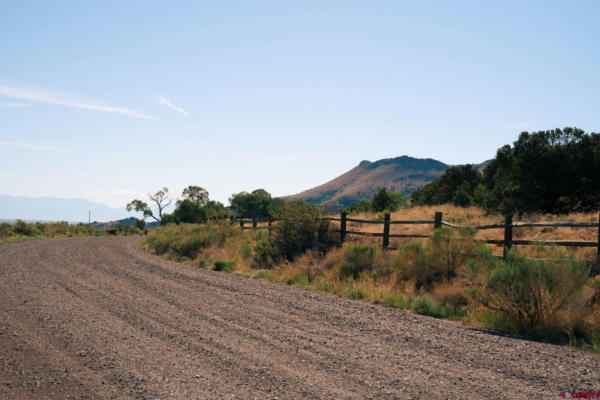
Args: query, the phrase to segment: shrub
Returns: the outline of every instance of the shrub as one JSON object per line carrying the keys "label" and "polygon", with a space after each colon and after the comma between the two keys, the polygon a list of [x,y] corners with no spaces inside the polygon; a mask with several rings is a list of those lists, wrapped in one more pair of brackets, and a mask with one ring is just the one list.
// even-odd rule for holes
{"label": "shrub", "polygon": [[273,226],[271,242],[274,250],[288,260],[292,261],[297,255],[309,249],[315,249],[321,252],[325,252],[333,246],[335,238],[334,232],[329,221],[322,219],[322,212],[316,207],[308,203],[301,201],[292,201],[284,204],[278,216],[282,220]]}
{"label": "shrub", "polygon": [[375,256],[375,246],[371,244],[355,244],[347,247],[344,251],[344,262],[340,268],[339,273],[340,277],[343,278],[351,276],[355,279],[359,278],[360,273],[372,267]]}
{"label": "shrub", "polygon": [[231,272],[234,262],[232,261],[219,260],[215,260],[214,263],[214,270],[217,271],[222,271]]}
{"label": "shrub", "polygon": [[136,218],[133,224],[133,227],[137,228],[143,231],[146,229],[146,223],[144,219],[138,219]]}
{"label": "shrub", "polygon": [[35,236],[42,235],[40,231],[35,225],[26,223],[26,222],[20,219],[18,219],[13,227],[13,231],[17,234],[21,234],[27,236]]}
{"label": "shrub", "polygon": [[408,303],[406,297],[402,294],[400,293],[395,295],[389,294],[384,296],[382,300],[382,303],[390,306],[396,308],[403,309],[407,308]]}
{"label": "shrub", "polygon": [[13,232],[13,228],[11,224],[7,223],[0,223],[0,237],[5,237],[12,236]]}
{"label": "shrub", "polygon": [[416,312],[420,314],[426,315],[438,318],[444,318],[456,314],[456,311],[453,306],[449,303],[442,304],[433,298],[427,295],[422,295],[414,297],[411,305],[411,309]]}
{"label": "shrub", "polygon": [[516,328],[518,332],[529,336],[555,339],[572,330],[574,322],[572,316],[584,306],[583,289],[589,275],[589,267],[585,262],[576,260],[556,251],[550,251],[550,258],[542,259],[529,259],[513,249],[509,254],[505,263],[491,272],[487,284],[478,300],[492,310],[502,313]]}
{"label": "shrub", "polygon": [[367,295],[360,290],[359,289],[351,288],[345,293],[345,295],[346,297],[352,299],[358,300],[367,298]]}
{"label": "shrub", "polygon": [[458,232],[444,228],[440,228],[423,244],[413,241],[406,243],[391,260],[392,266],[398,270],[399,277],[404,280],[414,280],[417,288],[424,287],[429,287],[435,282],[442,282],[447,281],[456,275],[457,268],[462,265],[469,259],[475,256],[476,246],[473,237],[475,233],[471,230],[462,230]]}
{"label": "shrub", "polygon": [[252,268],[261,269],[270,269],[273,267],[274,263],[277,258],[278,254],[272,245],[272,243],[268,240],[261,239],[256,242],[253,249],[254,256],[251,265]]}
{"label": "shrub", "polygon": [[251,259],[250,258],[252,254],[252,248],[249,244],[248,240],[244,238],[241,242],[239,250],[240,256],[245,260]]}
{"label": "shrub", "polygon": [[198,260],[198,264],[197,264],[199,268],[205,268],[211,265],[214,265],[214,260],[210,257],[203,257]]}
{"label": "shrub", "polygon": [[212,223],[203,225],[189,224],[181,224],[177,225],[171,224],[159,227],[151,232],[144,238],[143,243],[149,247],[157,254],[167,254],[177,259],[183,257],[194,258],[204,249],[211,246],[223,246],[226,240],[231,237],[240,234],[238,230],[225,223]]}

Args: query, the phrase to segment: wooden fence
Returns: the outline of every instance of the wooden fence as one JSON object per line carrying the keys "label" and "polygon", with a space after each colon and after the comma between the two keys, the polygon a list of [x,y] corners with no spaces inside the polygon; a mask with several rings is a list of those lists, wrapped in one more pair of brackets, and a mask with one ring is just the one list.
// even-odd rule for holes
{"label": "wooden fence", "polygon": [[[466,228],[474,229],[478,231],[492,229],[504,229],[504,240],[486,239],[478,239],[476,240],[490,244],[500,245],[504,247],[503,257],[505,257],[508,250],[514,245],[549,245],[579,247],[596,247],[597,251],[597,259],[600,260],[600,214],[598,223],[574,222],[521,222],[513,223],[513,216],[507,213],[503,224],[492,224],[469,227],[457,225],[444,221],[442,212],[436,212],[432,220],[398,220],[394,221],[390,220],[390,214],[384,214],[384,220],[378,220],[378,221],[349,218],[345,212],[342,212],[340,218],[326,217],[332,221],[340,221],[340,240],[342,243],[347,235],[359,235],[377,237],[382,237],[382,245],[384,249],[389,249],[389,242],[390,238],[427,238],[431,235],[423,234],[394,234],[390,233],[390,225],[399,225],[428,224],[432,225],[434,230],[443,226],[455,229]],[[570,241],[556,240],[548,241],[526,240],[513,240],[513,228],[522,228],[524,227],[560,227],[583,228],[598,228],[598,241]],[[378,224],[383,225],[383,229],[381,233],[366,232],[347,230],[347,222],[352,222],[364,224]]]}
{"label": "wooden fence", "polygon": [[[597,260],[600,261],[600,214],[598,223],[590,222],[513,222],[513,216],[509,214],[505,215],[504,223],[483,225],[469,227],[453,224],[443,220],[443,212],[435,212],[432,220],[391,220],[389,212],[384,215],[384,220],[367,220],[348,217],[346,212],[342,212],[339,217],[322,217],[327,220],[339,222],[340,226],[338,230],[340,242],[343,243],[348,235],[376,237],[381,237],[383,249],[389,250],[390,238],[429,238],[431,234],[418,234],[408,233],[404,234],[390,233],[390,225],[432,225],[433,230],[445,226],[454,229],[469,228],[477,230],[504,229],[504,240],[490,239],[476,239],[485,243],[503,246],[503,257],[506,257],[507,251],[514,245],[550,245],[576,247],[595,247],[597,251]],[[521,239],[513,240],[513,229],[526,227],[560,227],[583,228],[598,228],[598,241],[576,241],[556,240],[544,241]],[[267,227],[271,227],[274,222],[281,219],[272,217],[264,218],[239,218],[229,217],[231,225],[239,221],[240,229],[256,229],[265,227],[259,227],[258,223],[267,222]],[[367,232],[347,229],[348,222],[354,223],[383,225],[381,232]],[[247,222],[252,226],[246,226]]]}

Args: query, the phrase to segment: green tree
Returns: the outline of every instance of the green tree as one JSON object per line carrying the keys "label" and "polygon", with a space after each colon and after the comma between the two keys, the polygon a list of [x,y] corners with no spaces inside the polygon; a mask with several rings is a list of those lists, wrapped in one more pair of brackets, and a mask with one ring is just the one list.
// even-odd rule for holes
{"label": "green tree", "polygon": [[280,254],[285,258],[292,261],[297,255],[309,249],[315,249],[321,252],[327,251],[334,243],[335,237],[329,221],[322,219],[322,213],[316,206],[302,201],[298,200],[285,203],[280,211],[277,215],[280,219],[273,227],[271,243],[276,252]]}
{"label": "green tree", "polygon": [[208,218],[225,217],[228,213],[224,206],[219,202],[210,199],[208,191],[200,186],[188,186],[182,193],[183,199],[178,201],[175,209],[171,215],[167,220],[168,222],[183,223],[200,223],[205,222]]}
{"label": "green tree", "polygon": [[475,192],[476,187],[483,182],[483,178],[480,172],[468,163],[467,165],[449,167],[444,173],[429,184],[422,188],[413,192],[411,198],[413,204],[420,205],[433,205],[449,203],[455,203],[455,199],[462,206],[467,206],[471,204],[472,197]]}
{"label": "green tree", "polygon": [[400,208],[405,202],[404,196],[400,193],[389,191],[385,188],[381,188],[371,199],[371,209],[376,212],[389,211],[393,212]]}
{"label": "green tree", "polygon": [[199,223],[203,222],[206,218],[206,214],[204,208],[197,203],[187,198],[177,202],[177,205],[175,209],[172,214],[173,218],[176,223]]}
{"label": "green tree", "polygon": [[494,159],[490,161],[481,174],[470,165],[448,168],[445,173],[426,186],[412,193],[412,203],[418,205],[433,205],[447,203],[454,203],[459,205],[474,204],[481,206],[491,211],[501,211],[563,213],[574,211],[594,211],[600,208],[600,133],[585,133],[582,129],[566,127],[568,128],[534,132],[522,132],[513,145],[505,145],[498,150]]}
{"label": "green tree", "polygon": [[594,133],[588,134],[579,128],[566,128],[531,133],[523,131],[512,146],[506,145],[499,149],[495,158],[484,170],[484,182],[490,194],[490,208],[506,211],[562,213],[573,211],[596,211],[600,205],[600,134]]}
{"label": "green tree", "polygon": [[207,205],[209,201],[209,192],[205,189],[199,186],[190,185],[183,190],[182,197],[191,201],[197,205],[203,207]]}
{"label": "green tree", "polygon": [[236,211],[239,216],[245,218],[262,218],[274,215],[282,206],[284,202],[282,199],[273,198],[268,192],[263,189],[257,189],[250,193],[246,192],[241,192],[233,195],[229,200],[232,209]]}
{"label": "green tree", "polygon": [[151,217],[156,221],[160,223],[163,217],[163,213],[166,208],[172,203],[168,196],[168,187],[164,187],[155,193],[151,193],[148,195],[151,201],[155,203],[158,211],[158,218],[153,212],[147,203],[139,199],[135,199],[130,202],[126,206],[127,211],[131,212],[132,211],[139,212],[143,212],[143,218]]}

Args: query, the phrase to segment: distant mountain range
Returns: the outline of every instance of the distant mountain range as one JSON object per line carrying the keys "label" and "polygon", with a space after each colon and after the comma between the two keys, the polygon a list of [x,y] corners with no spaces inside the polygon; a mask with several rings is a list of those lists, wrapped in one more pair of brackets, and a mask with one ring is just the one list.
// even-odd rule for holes
{"label": "distant mountain range", "polygon": [[[379,160],[374,162],[362,161],[356,167],[326,183],[294,195],[284,197],[288,199],[300,199],[320,206],[330,211],[336,211],[351,204],[352,202],[369,198],[378,190],[383,187],[397,192],[401,192],[407,195],[429,183],[442,174],[450,165],[430,158],[424,159],[415,158],[404,155],[400,157]],[[488,162],[474,165],[478,169],[483,169]]]}
{"label": "distant mountain range", "polygon": [[[369,198],[378,190],[383,187],[409,195],[413,191],[426,185],[442,174],[450,165],[430,158],[424,159],[415,158],[404,155],[400,157],[379,160],[374,162],[362,161],[356,167],[328,182],[294,195],[284,197],[284,199],[300,199],[320,206],[330,211],[336,211],[356,201]],[[55,221],[88,222],[88,210],[91,210],[91,221],[107,222],[106,226],[132,221],[121,221],[133,216],[124,208],[113,208],[103,204],[81,199],[69,199],[49,197],[31,197],[0,195],[0,220],[14,220],[18,218],[30,221]],[[489,161],[474,165],[476,169],[483,170]]]}
{"label": "distant mountain range", "polygon": [[93,202],[83,199],[69,199],[50,197],[32,197],[0,195],[0,219],[9,220],[22,219],[30,221],[57,221],[80,222],[88,222],[88,211],[91,211],[91,221],[111,221],[126,218],[132,216],[124,208],[113,208],[101,203]]}

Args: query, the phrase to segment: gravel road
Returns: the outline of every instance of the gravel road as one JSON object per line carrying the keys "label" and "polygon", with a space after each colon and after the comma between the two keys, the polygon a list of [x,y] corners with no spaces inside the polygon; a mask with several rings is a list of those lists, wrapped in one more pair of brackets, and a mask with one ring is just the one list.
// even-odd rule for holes
{"label": "gravel road", "polygon": [[193,268],[161,259],[140,249],[138,237],[86,237],[39,240],[0,246],[0,399],[91,399],[114,398],[161,399],[478,399],[534,399],[559,398],[562,391],[600,391],[600,357],[571,348],[544,344],[497,335],[458,324],[321,293],[228,274]]}

